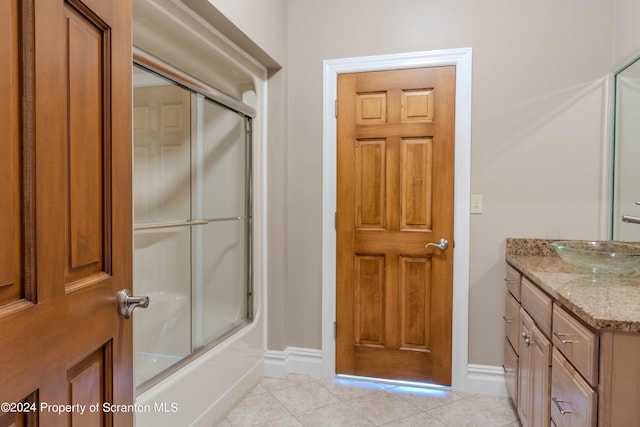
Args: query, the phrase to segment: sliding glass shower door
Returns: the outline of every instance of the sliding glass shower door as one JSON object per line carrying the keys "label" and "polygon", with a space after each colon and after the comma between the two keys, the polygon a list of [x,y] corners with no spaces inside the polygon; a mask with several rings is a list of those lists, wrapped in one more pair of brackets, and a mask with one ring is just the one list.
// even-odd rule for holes
{"label": "sliding glass shower door", "polygon": [[248,305],[250,290],[244,285],[250,283],[250,201],[249,182],[251,166],[246,144],[249,120],[201,95],[196,95],[196,104],[198,117],[194,151],[192,155],[193,172],[192,177],[192,210],[197,218],[206,221],[206,225],[192,229],[193,244],[193,281],[199,285],[194,288],[192,327],[193,331],[193,346],[197,348],[217,339],[249,318],[251,314]]}
{"label": "sliding glass shower door", "polygon": [[156,381],[159,374],[200,350],[208,348],[252,319],[251,292],[251,119],[194,91],[188,89],[143,68],[134,67],[134,290],[137,295],[149,295],[151,301],[148,309],[134,317],[134,341],[136,386]]}

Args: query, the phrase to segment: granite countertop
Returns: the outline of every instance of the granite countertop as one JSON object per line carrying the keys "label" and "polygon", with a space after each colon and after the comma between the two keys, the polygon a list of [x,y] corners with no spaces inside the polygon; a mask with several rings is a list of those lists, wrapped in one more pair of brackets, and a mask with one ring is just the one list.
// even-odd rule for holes
{"label": "granite countertop", "polygon": [[611,278],[604,281],[592,280],[590,275],[581,273],[558,257],[550,243],[557,240],[507,238],[506,261],[518,270],[561,304],[595,329],[606,331],[640,332],[640,277],[630,278]]}

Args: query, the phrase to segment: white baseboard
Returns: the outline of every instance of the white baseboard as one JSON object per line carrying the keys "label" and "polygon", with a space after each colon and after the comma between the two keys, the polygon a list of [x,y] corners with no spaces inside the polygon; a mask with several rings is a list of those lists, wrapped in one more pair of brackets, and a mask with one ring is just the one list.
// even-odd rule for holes
{"label": "white baseboard", "polygon": [[508,396],[504,375],[504,369],[500,366],[484,365],[472,364],[468,364],[466,377],[463,391],[473,393],[486,394],[498,396]]}
{"label": "white baseboard", "polygon": [[[284,378],[289,374],[298,374],[314,376],[323,376],[322,357],[322,350],[294,347],[287,347],[284,351],[266,350],[264,356],[264,376],[272,378]],[[508,397],[504,376],[504,369],[500,366],[468,364],[466,377],[461,391],[474,393]]]}
{"label": "white baseboard", "polygon": [[287,347],[284,351],[266,350],[264,354],[264,373],[265,377],[278,378],[284,378],[289,374],[300,374],[314,376],[322,376],[322,350],[296,347]]}

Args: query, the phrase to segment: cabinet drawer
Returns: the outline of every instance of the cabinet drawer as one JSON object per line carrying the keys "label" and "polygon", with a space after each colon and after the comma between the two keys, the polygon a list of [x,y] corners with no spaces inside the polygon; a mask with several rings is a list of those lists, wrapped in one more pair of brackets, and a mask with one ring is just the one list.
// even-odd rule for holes
{"label": "cabinet drawer", "polygon": [[552,342],[586,379],[594,388],[598,383],[598,363],[599,337],[573,317],[558,305],[554,303],[553,308],[553,321]]}
{"label": "cabinet drawer", "polygon": [[508,340],[505,337],[504,346],[504,363],[503,367],[504,371],[504,376],[508,392],[516,408],[518,404],[517,396],[518,384],[518,357]]}
{"label": "cabinet drawer", "polygon": [[597,408],[597,395],[593,390],[562,355],[558,349],[554,348],[552,358],[551,405],[551,417],[557,427],[583,427],[596,426],[597,418],[596,414]]}
{"label": "cabinet drawer", "polygon": [[552,299],[525,277],[522,278],[521,295],[521,302],[523,307],[529,314],[545,336],[550,337],[551,333],[552,307]]}
{"label": "cabinet drawer", "polygon": [[521,280],[522,276],[520,272],[511,266],[507,264],[506,269],[506,276],[505,280],[507,289],[516,299],[518,301],[520,301],[521,295]]}
{"label": "cabinet drawer", "polygon": [[519,315],[520,305],[510,293],[506,291],[505,296],[505,314],[504,318],[505,324],[505,335],[513,347],[513,348],[517,350],[519,345],[519,333],[520,313]]}

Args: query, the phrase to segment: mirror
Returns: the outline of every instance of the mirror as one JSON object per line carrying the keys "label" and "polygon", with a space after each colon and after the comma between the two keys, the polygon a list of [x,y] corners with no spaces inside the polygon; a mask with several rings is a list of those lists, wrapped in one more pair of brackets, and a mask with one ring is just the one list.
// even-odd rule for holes
{"label": "mirror", "polygon": [[640,242],[640,57],[627,63],[614,74],[614,78],[613,149],[613,162],[612,212],[611,235],[613,240]]}

